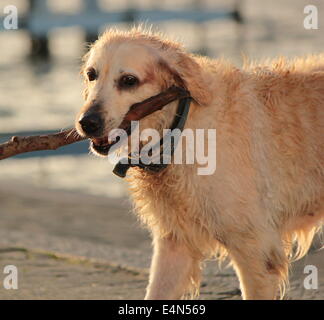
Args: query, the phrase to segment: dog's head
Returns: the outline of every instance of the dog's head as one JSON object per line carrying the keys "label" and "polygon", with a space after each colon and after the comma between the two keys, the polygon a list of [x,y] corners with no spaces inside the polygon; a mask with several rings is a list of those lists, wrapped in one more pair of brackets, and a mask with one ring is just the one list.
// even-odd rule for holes
{"label": "dog's head", "polygon": [[[160,38],[151,34],[135,30],[128,33],[123,33],[108,31],[93,45],[85,57],[82,73],[85,79],[85,88],[84,93],[85,103],[76,119],[76,128],[80,134],[92,139],[92,147],[98,154],[104,154],[102,146],[108,143],[108,132],[118,127],[131,106],[159,93],[174,84],[189,90],[194,101],[198,105],[208,104],[210,98],[208,84],[202,74],[200,65],[177,44]],[[174,116],[173,108],[166,108],[158,113],[168,121]],[[145,121],[155,119],[152,114]],[[155,128],[151,120],[150,127]]]}

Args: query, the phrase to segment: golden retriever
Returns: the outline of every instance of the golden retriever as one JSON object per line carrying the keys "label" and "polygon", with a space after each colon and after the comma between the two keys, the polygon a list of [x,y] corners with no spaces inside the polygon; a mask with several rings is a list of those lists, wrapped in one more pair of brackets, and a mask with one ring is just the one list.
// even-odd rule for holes
{"label": "golden retriever", "polygon": [[[107,31],[94,44],[86,55],[82,72],[85,77],[85,103],[76,119],[76,128],[80,134],[93,139],[95,152],[97,134],[86,132],[80,124],[80,119],[90,112],[93,123],[101,127],[100,136],[104,137],[121,123],[130,106],[157,94],[173,85],[181,86],[190,92],[193,100],[185,128],[217,129],[217,169],[213,175],[197,175],[197,163],[180,165],[172,164],[160,172],[149,172],[137,167],[131,168],[127,177],[138,216],[152,232],[154,251],[146,299],[178,299],[187,294],[198,295],[202,261],[207,258],[228,256],[239,278],[243,299],[273,299],[278,297],[288,278],[289,262],[293,255],[300,257],[307,253],[314,235],[322,226],[324,215],[324,56],[320,55],[288,61],[282,58],[259,65],[248,63],[241,70],[221,59],[214,60],[186,53],[182,46],[159,35],[138,28],[127,32]],[[163,129],[169,127],[175,115],[177,104],[176,100],[164,108],[140,120],[140,130],[147,128]]]}

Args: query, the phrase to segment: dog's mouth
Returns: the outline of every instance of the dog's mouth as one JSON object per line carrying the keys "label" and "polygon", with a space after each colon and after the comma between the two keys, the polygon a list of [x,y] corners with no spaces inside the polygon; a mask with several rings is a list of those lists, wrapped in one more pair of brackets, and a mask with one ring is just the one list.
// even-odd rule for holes
{"label": "dog's mouth", "polygon": [[103,137],[99,138],[92,138],[91,141],[91,149],[97,153],[101,155],[108,155],[110,149],[112,145],[112,143],[109,143],[108,137]]}
{"label": "dog's mouth", "polygon": [[[165,106],[177,99],[187,98],[190,97],[190,93],[185,88],[179,87],[173,85],[166,90],[141,102],[132,105],[118,128],[126,131],[128,138],[131,133],[131,121],[138,121],[151,114],[161,109]],[[118,137],[111,139],[108,135],[101,137],[91,138],[91,149],[96,153],[103,156],[107,155],[111,149],[116,143],[120,141],[121,137],[117,136]]]}
{"label": "dog's mouth", "polygon": [[[111,150],[113,153],[114,149],[111,148],[123,139],[122,140],[124,141],[123,137],[121,137],[117,132],[116,136],[111,136],[107,135],[102,137],[96,138],[91,138],[91,150],[100,155],[106,156]],[[127,138],[131,133],[130,127],[125,129],[126,135]]]}

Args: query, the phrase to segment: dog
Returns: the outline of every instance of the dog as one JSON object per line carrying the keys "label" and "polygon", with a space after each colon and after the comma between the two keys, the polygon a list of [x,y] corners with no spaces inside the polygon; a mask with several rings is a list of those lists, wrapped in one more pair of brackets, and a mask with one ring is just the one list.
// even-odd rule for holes
{"label": "dog", "polygon": [[[185,128],[217,129],[217,169],[212,175],[198,175],[196,170],[197,164],[169,164],[165,169],[158,172],[151,172],[135,166],[130,168],[127,176],[136,212],[152,234],[154,251],[145,299],[179,299],[188,295],[195,298],[199,293],[202,263],[205,259],[229,257],[239,279],[243,299],[280,299],[288,282],[288,270],[291,259],[303,257],[307,252],[314,236],[322,227],[324,215],[324,55],[317,55],[291,60],[281,58],[259,64],[248,62],[240,70],[223,59],[212,59],[188,54],[181,45],[155,33],[137,28],[127,32],[109,30],[96,41],[85,56],[81,72],[85,78],[84,105],[76,118],[76,128],[79,134],[92,140],[93,153],[106,155],[104,142],[111,130],[118,128],[132,105],[158,94],[173,85],[180,87],[191,93],[192,101]],[[160,131],[169,127],[176,113],[177,101],[172,101],[168,105],[140,120],[140,129],[153,128]]]}

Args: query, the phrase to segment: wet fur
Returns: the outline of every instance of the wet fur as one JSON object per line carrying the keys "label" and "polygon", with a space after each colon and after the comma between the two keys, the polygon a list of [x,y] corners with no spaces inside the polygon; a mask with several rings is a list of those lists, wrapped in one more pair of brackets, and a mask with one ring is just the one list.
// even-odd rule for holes
{"label": "wet fur", "polygon": [[[107,132],[117,126],[130,105],[156,94],[175,83],[187,87],[194,99],[187,123],[185,128],[217,128],[217,168],[215,174],[210,176],[197,176],[197,165],[171,165],[163,172],[156,174],[147,173],[135,168],[130,170],[128,179],[136,211],[141,220],[152,233],[154,249],[147,299],[177,299],[187,293],[198,294],[199,288],[201,263],[204,259],[217,256],[223,258],[228,254],[238,275],[244,299],[273,299],[277,297],[279,288],[287,282],[289,262],[293,254],[299,257],[306,255],[314,235],[322,226],[324,215],[324,145],[323,141],[324,123],[324,56],[320,55],[292,60],[279,59],[258,65],[249,62],[240,70],[223,60],[215,60],[194,56],[185,52],[180,45],[157,35],[137,29],[127,32],[108,31],[93,46],[85,59],[85,68],[91,59],[100,65],[100,72],[108,73],[112,64],[124,62],[118,56],[132,55],[138,63],[138,71],[143,79],[142,85],[131,93],[114,93],[113,88],[104,96],[106,85],[104,78],[100,90],[94,89],[89,99],[89,82],[86,89],[87,102],[81,112],[91,108],[91,101],[110,99],[109,107],[103,106]],[[176,104],[171,105],[141,121],[141,128],[168,128],[174,115]],[[137,52],[143,47],[144,52],[136,59]],[[146,58],[140,61],[141,56],[148,54]]]}

